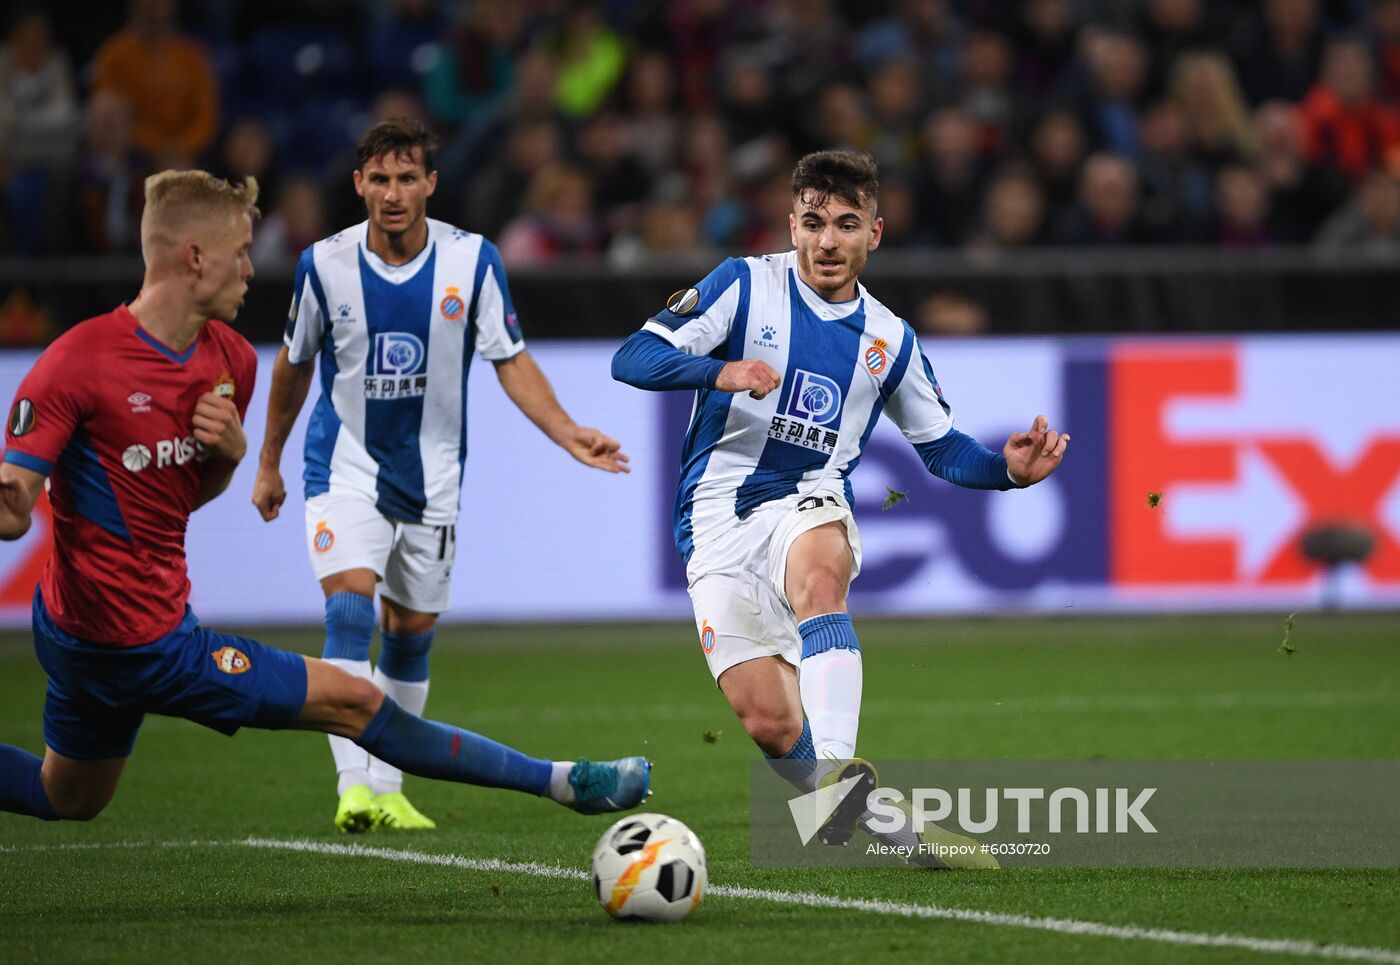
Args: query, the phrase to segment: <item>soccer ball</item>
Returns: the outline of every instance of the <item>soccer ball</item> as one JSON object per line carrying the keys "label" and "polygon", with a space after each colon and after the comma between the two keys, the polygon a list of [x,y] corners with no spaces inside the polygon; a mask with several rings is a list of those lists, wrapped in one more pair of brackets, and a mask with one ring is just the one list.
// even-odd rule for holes
{"label": "soccer ball", "polygon": [[707,883],[707,868],[705,852],[697,836],[680,820],[656,813],[629,815],[618,821],[603,834],[592,854],[592,875],[596,895],[601,905],[613,918],[623,921],[680,921],[689,915],[700,902]]}

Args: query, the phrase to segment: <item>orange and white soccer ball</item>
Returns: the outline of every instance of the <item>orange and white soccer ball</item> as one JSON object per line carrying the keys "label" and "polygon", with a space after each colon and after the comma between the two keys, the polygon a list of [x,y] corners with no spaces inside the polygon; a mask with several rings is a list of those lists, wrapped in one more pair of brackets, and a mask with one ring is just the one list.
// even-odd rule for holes
{"label": "orange and white soccer ball", "polygon": [[628,816],[615,823],[602,836],[592,854],[592,875],[596,895],[603,908],[615,919],[622,921],[681,921],[699,905],[708,880],[704,848],[696,835],[681,821],[663,814],[643,813]]}

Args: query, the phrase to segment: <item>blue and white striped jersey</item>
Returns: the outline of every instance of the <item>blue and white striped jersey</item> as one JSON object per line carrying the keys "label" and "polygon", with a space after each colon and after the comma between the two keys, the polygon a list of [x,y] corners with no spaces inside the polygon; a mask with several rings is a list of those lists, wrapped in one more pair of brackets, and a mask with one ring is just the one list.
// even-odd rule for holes
{"label": "blue and white striped jersey", "polygon": [[676,505],[675,540],[687,560],[696,545],[712,539],[765,502],[792,494],[834,493],[852,500],[849,479],[881,413],[885,411],[914,445],[937,441],[952,431],[952,415],[911,327],[858,286],[855,299],[829,304],[799,277],[795,252],[727,260],[692,289],[676,293],[663,311],[643,326],[686,354],[733,361],[759,358],[783,375],[780,387],[760,401],[745,394],[700,389],[682,453],[682,473]]}
{"label": "blue and white striped jersey", "polygon": [[312,414],[305,445],[305,497],[331,491],[355,492],[373,500],[384,515],[403,521],[445,526],[456,521],[467,442],[466,409],[468,372],[473,349],[492,362],[510,358],[525,348],[497,248],[483,237],[429,218],[428,244],[416,258],[402,266],[391,266],[367,249],[367,221],[313,244],[300,257],[285,339],[291,362],[301,364],[320,354],[321,393]]}

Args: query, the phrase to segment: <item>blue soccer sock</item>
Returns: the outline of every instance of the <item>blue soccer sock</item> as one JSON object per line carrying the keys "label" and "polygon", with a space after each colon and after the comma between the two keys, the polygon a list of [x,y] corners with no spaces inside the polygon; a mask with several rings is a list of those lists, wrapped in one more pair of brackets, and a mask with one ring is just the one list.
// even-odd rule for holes
{"label": "blue soccer sock", "polygon": [[[433,629],[418,634],[399,634],[386,631],[381,632],[382,650],[372,678],[376,686],[404,710],[420,718],[423,714],[429,691],[429,655],[434,635]],[[402,790],[402,771],[387,762],[371,756],[369,768],[370,786],[375,793],[396,793]]]}
{"label": "blue soccer sock", "polygon": [[0,810],[32,816],[50,821],[59,819],[44,789],[41,776],[42,758],[14,746],[0,744]]}
{"label": "blue soccer sock", "polygon": [[483,786],[514,789],[537,795],[547,795],[553,768],[550,761],[537,759],[475,733],[446,724],[417,717],[403,710],[390,698],[386,697],[380,709],[356,742],[372,754],[409,773],[425,777]]}
{"label": "blue soccer sock", "polygon": [[[327,596],[325,604],[326,638],[322,658],[355,676],[370,679],[372,672],[368,656],[375,625],[373,601],[370,597],[351,592],[341,592]],[[344,737],[328,736],[338,776],[338,793],[343,795],[349,787],[371,784],[369,754]]]}
{"label": "blue soccer sock", "polygon": [[816,770],[815,754],[810,723],[804,719],[802,732],[792,747],[787,753],[781,756],[775,756],[763,752],[775,772],[801,790],[809,791],[814,789],[814,777]]}
{"label": "blue soccer sock", "polygon": [[802,640],[802,655],[799,668],[799,687],[803,708],[810,722],[816,757],[824,759],[848,760],[854,756],[859,719],[863,674],[860,646],[849,615],[845,613],[828,613],[809,618],[798,625]]}

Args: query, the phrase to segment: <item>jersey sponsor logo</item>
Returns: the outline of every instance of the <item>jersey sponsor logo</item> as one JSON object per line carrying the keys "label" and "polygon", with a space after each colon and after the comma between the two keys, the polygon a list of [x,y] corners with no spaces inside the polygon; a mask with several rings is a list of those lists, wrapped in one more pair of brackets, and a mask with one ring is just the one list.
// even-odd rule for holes
{"label": "jersey sponsor logo", "polygon": [[211,653],[211,657],[220,671],[227,674],[235,675],[244,673],[251,669],[251,661],[242,651],[230,646],[225,646]]}
{"label": "jersey sponsor logo", "polygon": [[231,400],[235,397],[236,386],[230,372],[225,368],[215,382],[212,389],[213,393],[218,397]]}
{"label": "jersey sponsor logo", "polygon": [[759,338],[751,340],[753,344],[762,348],[779,349],[780,345],[775,340],[776,334],[776,330],[775,326],[766,324],[761,327]]}
{"label": "jersey sponsor logo", "polygon": [[775,416],[771,419],[768,434],[769,438],[806,448],[829,455],[834,452],[839,441],[839,433],[798,419],[791,419],[780,416]]}
{"label": "jersey sponsor logo", "polygon": [[675,315],[685,315],[693,312],[698,305],[701,296],[698,289],[692,287],[674,292],[667,300],[666,309]]}
{"label": "jersey sponsor logo", "polygon": [[142,413],[151,411],[150,403],[153,399],[147,394],[140,391],[135,391],[126,400],[131,407],[132,413]]}
{"label": "jersey sponsor logo", "polygon": [[325,521],[318,521],[313,538],[313,545],[316,553],[326,553],[333,547],[335,538],[334,533],[329,528]]}
{"label": "jersey sponsor logo", "polygon": [[422,341],[414,334],[399,332],[377,333],[371,368],[364,380],[365,398],[385,400],[423,396],[427,389],[426,363],[426,352]]}
{"label": "jersey sponsor logo", "polygon": [[708,655],[714,652],[716,644],[716,635],[714,629],[709,625],[707,620],[702,620],[702,627],[700,635],[703,652]]}
{"label": "jersey sponsor logo", "polygon": [[447,286],[447,293],[440,303],[440,309],[444,318],[454,322],[459,319],[465,314],[466,304],[460,294],[459,288],[455,286]]}
{"label": "jersey sponsor logo", "polygon": [[139,472],[143,470],[150,464],[152,457],[150,449],[143,444],[133,444],[125,449],[122,454],[122,463],[127,470],[133,472]]}
{"label": "jersey sponsor logo", "polygon": [[11,435],[17,437],[25,435],[33,429],[36,421],[37,414],[36,409],[31,400],[25,398],[15,401],[9,416],[8,427]]}
{"label": "jersey sponsor logo", "polygon": [[171,465],[182,466],[191,461],[204,462],[208,457],[208,453],[204,446],[191,434],[184,437],[174,437],[157,441],[155,452],[156,468],[164,468]]}
{"label": "jersey sponsor logo", "polygon": [[828,424],[838,419],[841,411],[842,395],[840,387],[830,378],[802,369],[796,369],[789,394],[786,414],[819,426]]}
{"label": "jersey sponsor logo", "polygon": [[888,358],[885,350],[889,344],[882,339],[876,339],[870,347],[866,349],[864,356],[864,362],[868,370],[874,375],[880,375],[887,366]]}

